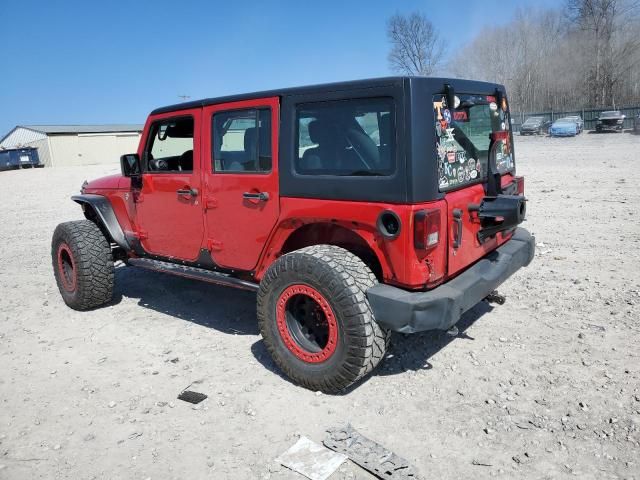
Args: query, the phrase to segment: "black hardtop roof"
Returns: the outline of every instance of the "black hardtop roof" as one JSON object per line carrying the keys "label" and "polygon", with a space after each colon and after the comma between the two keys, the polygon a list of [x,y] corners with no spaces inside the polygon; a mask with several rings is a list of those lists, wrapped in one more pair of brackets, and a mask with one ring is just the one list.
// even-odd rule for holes
{"label": "black hardtop roof", "polygon": [[504,87],[498,84],[478,81],[451,78],[431,77],[394,76],[321,84],[287,88],[209,98],[181,103],[158,108],[152,111],[151,115],[202,107],[223,103],[269,97],[278,97],[332,92],[344,90],[374,88],[388,86],[405,86],[411,84],[429,84],[434,87],[443,86],[446,82],[452,85],[457,89],[464,89],[466,93],[490,93],[497,89],[504,92]]}

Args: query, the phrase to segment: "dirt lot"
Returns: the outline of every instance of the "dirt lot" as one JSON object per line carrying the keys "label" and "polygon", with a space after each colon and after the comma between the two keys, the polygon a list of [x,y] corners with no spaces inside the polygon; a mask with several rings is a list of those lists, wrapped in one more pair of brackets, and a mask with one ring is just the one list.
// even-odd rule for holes
{"label": "dirt lot", "polygon": [[[51,233],[58,222],[82,217],[80,210],[68,198],[84,180],[116,170],[103,167],[0,172],[0,228],[3,247],[0,253],[0,478],[298,479],[303,478],[272,461],[302,434],[321,442],[326,428],[350,422],[363,434],[412,461],[426,479],[521,478],[640,479],[640,223],[640,138],[627,134],[587,135],[568,139],[516,138],[519,172],[525,175],[529,201],[527,226],[536,236],[539,250],[533,264],[508,281],[500,291],[509,297],[505,306],[478,305],[462,319],[458,338],[436,333],[394,337],[389,357],[370,379],[343,396],[327,396],[301,389],[280,376],[257,333],[254,295],[120,266],[116,273],[116,299],[110,306],[86,313],[73,312],[62,303],[52,276],[49,253]],[[175,398],[178,392],[196,381],[193,388],[210,396],[196,408]],[[373,477],[347,463],[331,479]]]}

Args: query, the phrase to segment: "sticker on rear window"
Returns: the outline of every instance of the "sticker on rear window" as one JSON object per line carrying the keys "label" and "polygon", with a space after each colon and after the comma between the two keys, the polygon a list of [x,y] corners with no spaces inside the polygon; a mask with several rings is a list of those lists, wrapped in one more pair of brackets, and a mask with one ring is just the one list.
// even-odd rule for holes
{"label": "sticker on rear window", "polygon": [[504,141],[500,141],[496,153],[496,167],[499,173],[504,173],[511,170],[514,166],[513,157],[510,150],[509,145]]}
{"label": "sticker on rear window", "polygon": [[[504,111],[497,105],[495,96],[486,96],[459,94],[456,99],[456,108],[452,108],[441,95],[433,96],[435,140],[435,144],[438,160],[440,190],[448,190],[483,180],[487,177],[490,136],[493,132],[505,131],[509,129],[508,110]],[[497,158],[497,167],[499,172],[503,173],[512,169],[514,165],[513,156],[507,141],[498,147]]]}

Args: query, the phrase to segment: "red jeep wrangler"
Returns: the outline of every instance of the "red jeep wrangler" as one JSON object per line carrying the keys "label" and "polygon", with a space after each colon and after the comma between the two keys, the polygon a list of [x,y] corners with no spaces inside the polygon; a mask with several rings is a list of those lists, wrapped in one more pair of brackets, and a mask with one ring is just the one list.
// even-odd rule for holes
{"label": "red jeep wrangler", "polygon": [[495,288],[534,257],[534,238],[518,225],[525,218],[524,179],[516,176],[509,110],[504,87],[487,83],[450,79],[400,77],[313,86],[195,101],[154,110],[147,120],[137,153],[121,157],[122,173],[83,184],[81,194],[71,198],[83,207],[86,220],[64,223],[55,228],[52,244],[53,266],[59,289],[67,305],[78,310],[91,309],[112,300],[115,260],[135,266],[257,292],[257,318],[264,341],[275,362],[293,380],[311,389],[337,393],[371,372],[384,357],[391,331],[410,333],[432,329],[451,330],[464,312],[493,293]]}

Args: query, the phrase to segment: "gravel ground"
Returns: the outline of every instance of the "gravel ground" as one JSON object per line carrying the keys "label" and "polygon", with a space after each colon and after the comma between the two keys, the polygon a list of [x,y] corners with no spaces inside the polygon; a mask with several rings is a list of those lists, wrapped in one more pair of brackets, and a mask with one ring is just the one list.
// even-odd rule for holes
{"label": "gravel ground", "polygon": [[[571,139],[516,138],[519,173],[524,174],[529,201],[527,226],[538,238],[537,257],[529,268],[521,270],[500,289],[509,298],[504,306],[478,305],[461,320],[457,338],[439,332],[394,337],[389,357],[370,379],[342,396],[325,396],[299,388],[281,376],[267,354],[256,327],[255,295],[126,267],[117,268],[115,301],[109,306],[83,314],[64,306],[52,276],[49,248],[52,231],[57,223],[81,217],[80,209],[68,199],[84,180],[115,171],[116,166],[0,172],[0,227],[4,244],[0,254],[0,478],[145,478],[296,479],[301,477],[273,461],[303,434],[320,443],[327,428],[350,422],[363,434],[411,461],[426,478],[523,478],[640,479],[640,366],[638,348],[640,308],[640,228],[637,217],[640,204],[640,137],[628,134],[584,135]],[[189,386],[210,396],[198,407],[176,400],[178,392]],[[352,464],[345,464],[331,479],[373,478]]]}

